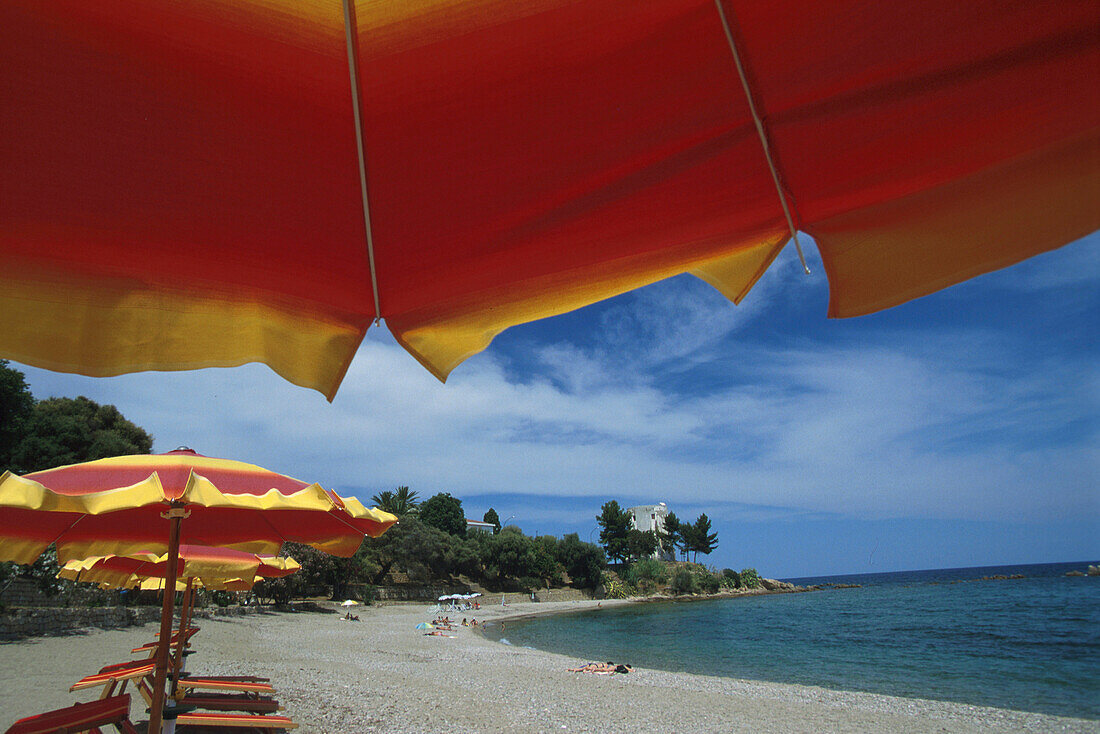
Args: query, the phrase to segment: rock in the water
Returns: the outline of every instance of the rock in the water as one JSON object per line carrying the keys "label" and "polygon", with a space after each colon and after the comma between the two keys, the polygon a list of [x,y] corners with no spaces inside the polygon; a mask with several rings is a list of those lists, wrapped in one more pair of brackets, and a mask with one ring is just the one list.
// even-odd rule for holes
{"label": "rock in the water", "polygon": [[1100,576],[1100,566],[1094,565],[1089,565],[1087,573],[1088,576]]}
{"label": "rock in the water", "polygon": [[1083,577],[1087,575],[1085,573],[1078,570],[1074,570],[1066,573],[1065,575],[1068,577]]}

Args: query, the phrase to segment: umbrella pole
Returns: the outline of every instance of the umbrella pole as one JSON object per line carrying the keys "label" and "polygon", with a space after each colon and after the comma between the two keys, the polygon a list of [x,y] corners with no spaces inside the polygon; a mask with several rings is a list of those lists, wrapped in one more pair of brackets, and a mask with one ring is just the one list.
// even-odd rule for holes
{"label": "umbrella pole", "polygon": [[[168,658],[171,642],[172,622],[175,592],[175,586],[178,570],[178,559],[181,521],[188,513],[181,506],[173,506],[162,516],[170,521],[169,543],[167,559],[165,590],[161,619],[159,644],[157,649],[156,662],[149,721],[148,734],[156,734],[160,733],[165,700],[165,687],[167,674]],[[168,593],[170,583],[172,593]]]}
{"label": "umbrella pole", "polygon": [[182,674],[182,666],[185,634],[189,625],[189,620],[193,599],[193,589],[194,577],[188,577],[186,588],[183,595],[180,612],[180,622],[172,669],[173,673],[172,677],[171,694],[174,698],[177,691],[179,678]]}

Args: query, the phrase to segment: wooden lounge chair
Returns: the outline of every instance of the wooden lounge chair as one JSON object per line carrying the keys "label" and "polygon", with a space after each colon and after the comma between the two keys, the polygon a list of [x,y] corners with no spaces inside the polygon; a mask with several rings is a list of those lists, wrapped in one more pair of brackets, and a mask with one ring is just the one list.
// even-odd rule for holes
{"label": "wooden lounge chair", "polygon": [[[241,691],[235,688],[233,693],[222,692],[218,693],[200,692],[181,687],[173,699],[176,705],[190,707],[212,711],[237,711],[262,714],[273,713],[282,709],[280,702],[268,696],[263,696],[258,692]],[[137,679],[135,686],[150,707],[153,700],[151,677]]]}
{"label": "wooden lounge chair", "polygon": [[137,679],[152,675],[155,670],[155,662],[151,660],[139,660],[104,667],[99,673],[87,676],[78,681],[70,687],[70,692],[99,686],[103,686],[104,690],[100,696],[101,700],[113,697],[117,693],[122,693],[127,683],[131,680]]}
{"label": "wooden lounge chair", "polygon": [[[265,714],[272,702],[278,709],[278,702],[262,701],[257,696],[250,699],[252,704],[260,708],[259,713],[228,713],[224,711],[194,712],[191,707],[199,703],[186,696],[178,703],[187,708],[187,713],[176,714],[176,726],[200,726],[213,730],[252,730],[258,732],[267,732],[293,729],[299,726],[286,716]],[[125,699],[127,714],[130,698],[128,694],[110,696],[118,688],[119,692],[132,679],[149,704],[152,700],[151,678],[153,662],[136,661],[132,663],[108,666],[100,673],[82,679],[69,690],[78,690],[100,685],[105,687],[105,695],[98,702]],[[102,734],[92,724],[92,728],[34,728],[25,731],[54,734],[83,731],[87,729],[95,734]],[[248,699],[230,700],[228,693],[217,697],[220,704],[231,710],[241,710],[240,703],[248,703]],[[271,687],[261,683],[245,683],[252,695]],[[187,684],[197,686],[206,683],[201,679],[191,679]],[[121,734],[138,734],[132,727],[127,729],[120,727]],[[226,690],[230,683],[222,681],[216,684],[220,690]],[[25,734],[24,729],[11,730],[12,734]],[[172,714],[172,707],[165,707],[165,716]],[[210,698],[210,695],[198,695],[196,699]]]}
{"label": "wooden lounge chair", "polygon": [[[177,694],[175,699],[178,704],[213,710],[245,711],[259,713],[269,713],[280,710],[280,703],[271,697],[274,693],[273,687],[263,682],[194,677],[181,678],[177,686]],[[128,683],[133,681],[148,704],[152,702],[152,679],[155,669],[155,663],[149,659],[106,666],[96,674],[87,676],[71,686],[70,691],[102,686],[101,700],[124,692]]]}
{"label": "wooden lounge chair", "polygon": [[88,732],[92,734],[102,734],[101,727],[113,726],[122,734],[139,734],[129,720],[130,696],[126,694],[102,699],[87,703],[79,703],[72,706],[24,718],[16,722],[7,730],[6,734],[74,734],[78,732]]}
{"label": "wooden lounge chair", "polygon": [[[197,712],[177,715],[175,719],[177,727],[196,726],[206,729],[237,729],[252,730],[256,732],[269,732],[296,729],[298,725],[286,716],[276,715],[260,715]],[[171,709],[167,708],[165,712],[165,719],[170,716]]]}

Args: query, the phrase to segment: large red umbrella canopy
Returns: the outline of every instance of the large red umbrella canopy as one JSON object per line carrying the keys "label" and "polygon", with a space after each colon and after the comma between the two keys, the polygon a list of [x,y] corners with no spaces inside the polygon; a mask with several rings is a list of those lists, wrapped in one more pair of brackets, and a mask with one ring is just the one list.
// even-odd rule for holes
{"label": "large red umbrella canopy", "polygon": [[0,354],[29,364],[96,375],[265,362],[289,380],[333,395],[368,325],[378,316],[416,357],[440,378],[510,325],[566,311],[678,273],[692,272],[739,301],[767,267],[794,228],[815,236],[831,284],[831,315],[850,316],[885,308],[1080,238],[1100,227],[1100,5],[1093,0],[920,0],[916,2],[707,0],[440,0],[400,3],[353,3],[346,14],[339,0],[112,2],[9,0],[0,5],[0,161]]}
{"label": "large red umbrella canopy", "polygon": [[169,549],[168,522],[163,516],[170,506],[180,506],[186,514],[181,524],[182,544],[228,547],[253,553],[276,554],[284,541],[302,542],[334,555],[351,556],[366,535],[379,536],[397,520],[392,514],[372,509],[312,484],[247,463],[203,456],[185,448],[162,454],[113,457],[19,476],[9,473],[0,476],[0,560],[30,563],[51,543],[56,543],[59,563],[95,556],[148,552],[163,553]]}

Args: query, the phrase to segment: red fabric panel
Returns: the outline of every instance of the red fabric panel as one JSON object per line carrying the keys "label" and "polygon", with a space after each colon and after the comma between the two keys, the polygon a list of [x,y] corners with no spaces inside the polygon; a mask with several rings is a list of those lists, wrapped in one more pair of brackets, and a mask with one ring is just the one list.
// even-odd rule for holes
{"label": "red fabric panel", "polygon": [[365,325],[373,309],[367,270],[341,3],[311,4],[318,17],[302,20],[257,5],[208,3],[149,3],[144,0],[28,2],[11,1],[0,5],[0,119],[3,136],[18,145],[4,147],[0,207],[5,257],[33,263],[201,294],[210,291],[272,303],[301,298],[328,313],[350,313]]}
{"label": "red fabric panel", "polygon": [[207,457],[189,450],[169,452],[160,456],[182,457],[195,456],[195,462],[158,462],[156,456],[142,457],[127,457],[123,460],[108,460],[54,468],[25,476],[60,494],[77,495],[101,491],[105,489],[131,486],[147,479],[156,472],[164,488],[165,496],[170,499],[181,496],[193,471],[209,480],[221,491],[227,494],[262,494],[273,488],[283,494],[293,494],[308,486],[308,483],[252,465],[228,460],[209,461]]}
{"label": "red fabric panel", "polygon": [[1047,2],[1008,0],[994,4],[953,0],[889,3],[861,0],[838,3],[753,2],[738,0],[729,3],[738,43],[785,182],[791,192],[803,224],[934,187],[1040,149],[1100,124],[1100,5],[1090,0]]}
{"label": "red fabric panel", "polygon": [[66,708],[22,719],[18,721],[7,730],[6,734],[52,734],[58,731],[80,731],[96,726],[105,726],[117,723],[128,719],[130,702],[129,694],[122,695],[86,703],[82,703]]}
{"label": "red fabric panel", "polygon": [[361,21],[359,39],[371,199],[383,312],[390,323],[401,323],[405,313],[486,289],[638,256],[668,258],[677,247],[684,253],[716,252],[749,235],[759,241],[785,226],[769,177],[713,3],[699,0],[672,0],[660,3],[540,2],[511,17],[504,11],[468,26],[444,25],[421,41],[419,17],[377,34]]}

